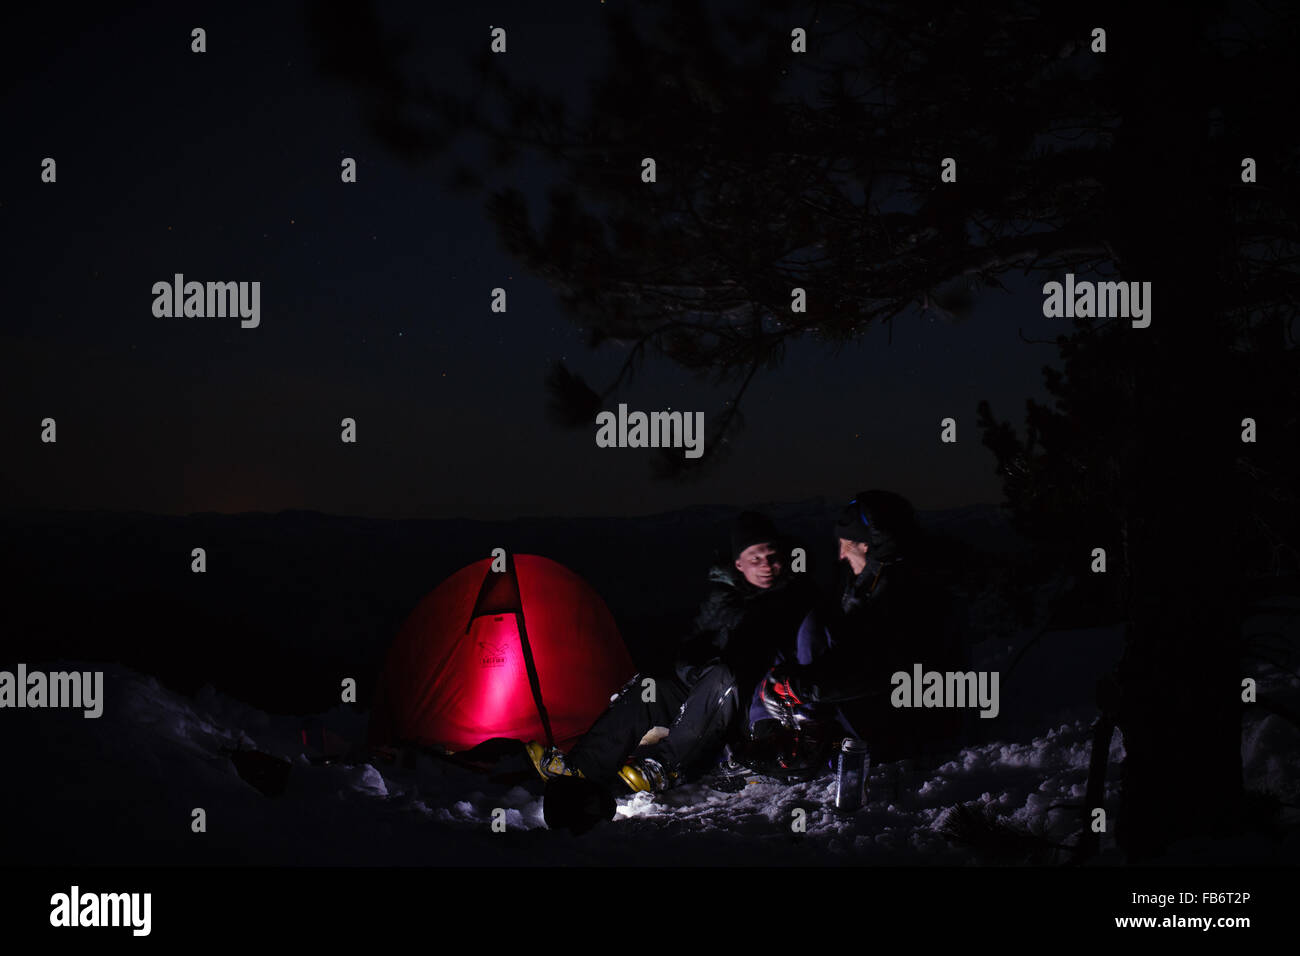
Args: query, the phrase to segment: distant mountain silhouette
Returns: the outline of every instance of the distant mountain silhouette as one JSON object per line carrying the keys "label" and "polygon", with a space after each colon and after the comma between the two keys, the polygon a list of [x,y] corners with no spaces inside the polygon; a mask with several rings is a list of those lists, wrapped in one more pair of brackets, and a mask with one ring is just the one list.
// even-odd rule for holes
{"label": "distant mountain silhouette", "polygon": [[[315,712],[337,704],[341,679],[355,677],[365,706],[381,655],[416,602],[447,576],[497,547],[552,557],[584,577],[610,606],[632,655],[644,669],[663,663],[688,625],[705,590],[705,572],[728,544],[729,524],[741,507],[703,506],[655,515],[624,518],[517,518],[507,521],[375,519],[299,510],[271,513],[160,515],[139,512],[11,510],[0,514],[0,551],[12,597],[0,611],[0,663],[61,658],[120,661],[190,694],[207,684],[275,713]],[[808,549],[809,573],[825,587],[830,584],[836,558],[830,526],[842,504],[814,500],[765,506],[781,528]],[[978,505],[919,515],[925,527],[945,532],[980,552],[1014,548],[1016,539],[995,506]],[[192,548],[206,549],[207,572],[191,572]]]}

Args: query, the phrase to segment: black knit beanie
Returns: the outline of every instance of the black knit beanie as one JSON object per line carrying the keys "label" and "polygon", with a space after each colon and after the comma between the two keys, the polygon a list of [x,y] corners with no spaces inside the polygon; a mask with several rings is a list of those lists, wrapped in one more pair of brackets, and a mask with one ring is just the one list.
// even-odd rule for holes
{"label": "black knit beanie", "polygon": [[779,539],[775,526],[768,517],[758,512],[749,511],[740,514],[733,524],[731,535],[731,555],[733,560],[737,559],[746,548],[756,544],[766,543],[776,547]]}

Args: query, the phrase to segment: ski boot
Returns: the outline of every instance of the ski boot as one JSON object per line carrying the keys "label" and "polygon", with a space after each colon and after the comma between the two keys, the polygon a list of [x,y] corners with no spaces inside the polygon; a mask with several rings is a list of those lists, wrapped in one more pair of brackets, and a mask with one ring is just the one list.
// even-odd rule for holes
{"label": "ski boot", "polygon": [[530,741],[525,744],[525,748],[533,765],[543,780],[549,780],[555,777],[564,776],[583,777],[582,773],[575,768],[571,768],[567,763],[565,754],[554,746],[547,747],[536,741]]}
{"label": "ski boot", "polygon": [[645,757],[638,759],[634,759],[620,769],[619,776],[633,792],[662,792],[676,785],[680,776],[678,771],[670,771],[654,758]]}

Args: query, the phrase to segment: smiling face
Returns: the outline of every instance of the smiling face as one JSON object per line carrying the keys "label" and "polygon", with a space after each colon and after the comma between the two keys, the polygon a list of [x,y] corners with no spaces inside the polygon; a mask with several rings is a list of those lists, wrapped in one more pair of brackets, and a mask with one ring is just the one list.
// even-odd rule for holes
{"label": "smiling face", "polygon": [[762,589],[770,588],[781,572],[783,567],[780,553],[769,543],[760,543],[748,547],[740,554],[735,563],[736,567],[751,585]]}

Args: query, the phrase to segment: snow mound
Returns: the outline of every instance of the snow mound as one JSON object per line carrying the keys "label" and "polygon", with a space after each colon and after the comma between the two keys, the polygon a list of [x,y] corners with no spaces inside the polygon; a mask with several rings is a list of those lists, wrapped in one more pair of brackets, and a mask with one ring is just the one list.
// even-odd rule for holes
{"label": "snow mound", "polygon": [[[345,706],[308,718],[264,713],[208,687],[190,699],[124,667],[60,662],[49,669],[105,669],[103,717],[87,721],[78,712],[13,710],[0,725],[0,742],[27,784],[7,792],[23,825],[5,837],[14,863],[192,863],[401,865],[528,864],[971,864],[1051,859],[1052,848],[1072,844],[1082,824],[1094,710],[1086,693],[1116,636],[1093,630],[1046,635],[1009,675],[1003,719],[972,721],[987,737],[934,758],[870,766],[865,806],[850,816],[835,812],[833,774],[792,785],[757,783],[727,794],[694,782],[665,793],[620,796],[615,820],[580,837],[545,829],[542,789],[522,754],[499,763],[491,775],[424,755],[411,766],[376,765],[363,759],[324,761],[316,742],[364,740],[365,715]],[[1258,713],[1244,721],[1243,754],[1247,785],[1295,803],[1298,742],[1295,726],[1273,714]],[[282,788],[269,794],[231,759],[239,751],[256,751],[285,774]],[[1117,809],[1122,740],[1117,732],[1110,744],[1105,806]],[[1073,675],[1074,692],[1064,693],[1060,678],[1071,656],[1091,662],[1091,671]],[[1005,665],[1018,642],[1004,639],[982,649],[983,659]],[[1279,687],[1297,696],[1294,677],[1260,673],[1276,700]],[[1102,839],[1102,860],[1116,856],[1112,835]],[[1049,702],[1035,687],[1044,679],[1057,690]],[[195,810],[204,810],[206,830],[194,831]]]}

